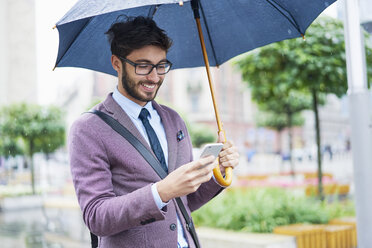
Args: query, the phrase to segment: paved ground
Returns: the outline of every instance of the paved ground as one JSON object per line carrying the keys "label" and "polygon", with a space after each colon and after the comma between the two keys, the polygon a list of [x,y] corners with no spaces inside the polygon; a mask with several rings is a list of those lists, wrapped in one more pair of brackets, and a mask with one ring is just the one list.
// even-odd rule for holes
{"label": "paved ground", "polygon": [[3,211],[0,215],[0,243],[2,248],[78,248],[89,247],[89,234],[83,225],[78,210],[74,211],[69,210],[61,211],[56,211],[51,209],[47,210],[47,216],[40,207],[33,207],[35,208],[12,211]]}

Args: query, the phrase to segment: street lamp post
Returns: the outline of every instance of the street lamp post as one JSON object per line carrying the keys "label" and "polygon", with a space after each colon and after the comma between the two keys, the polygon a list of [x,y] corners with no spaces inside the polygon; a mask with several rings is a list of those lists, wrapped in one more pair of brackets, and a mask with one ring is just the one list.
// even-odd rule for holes
{"label": "street lamp post", "polygon": [[358,0],[344,0],[345,6],[345,17],[344,21],[345,31],[345,42],[347,61],[348,87],[348,96],[350,105],[351,137],[352,152],[354,171],[355,197],[357,224],[357,236],[359,248],[370,248],[372,224],[372,198],[370,192],[372,188],[372,130],[370,106],[370,96],[367,85],[366,65],[364,45],[364,39],[361,31]]}

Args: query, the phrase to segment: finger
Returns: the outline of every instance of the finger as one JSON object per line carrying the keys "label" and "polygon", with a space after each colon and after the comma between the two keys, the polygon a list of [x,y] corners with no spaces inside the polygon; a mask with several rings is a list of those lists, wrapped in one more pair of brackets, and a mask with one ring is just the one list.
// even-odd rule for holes
{"label": "finger", "polygon": [[231,152],[227,152],[223,154],[220,157],[219,155],[219,159],[222,163],[223,162],[227,161],[231,159],[236,159],[240,157],[239,153],[235,151],[229,151]]}
{"label": "finger", "polygon": [[225,144],[222,150],[219,154],[219,156],[220,158],[229,154],[237,153],[238,151],[236,147],[230,143],[229,145],[229,143],[225,143]]}
{"label": "finger", "polygon": [[218,162],[218,161],[216,158],[214,161],[210,163],[199,168],[199,172],[200,174],[198,175],[202,176],[208,174],[217,166]]}
{"label": "finger", "polygon": [[212,163],[208,165],[201,169],[200,168],[200,172],[199,176],[202,177],[210,174],[213,173],[213,170],[216,165],[218,164],[216,163]]}
{"label": "finger", "polygon": [[221,162],[219,165],[219,168],[222,174],[224,175],[225,171],[225,168],[222,164]]}
{"label": "finger", "polygon": [[[192,182],[191,180],[190,184],[194,191],[195,191],[199,188],[202,183],[208,182],[211,178],[213,174],[213,172],[212,170],[206,173],[205,174],[205,169],[199,171],[200,175],[193,177]],[[203,172],[201,173],[200,172],[200,171],[201,171]]]}
{"label": "finger", "polygon": [[218,163],[218,159],[216,159],[213,161],[214,162],[208,165],[208,170],[212,171],[217,165],[218,167],[219,161]]}
{"label": "finger", "polygon": [[213,155],[209,155],[209,156],[201,158],[190,163],[190,167],[189,165],[188,170],[189,172],[198,170],[202,168],[211,163],[213,163],[214,159],[215,161],[216,159]]}
{"label": "finger", "polygon": [[217,142],[222,143],[223,143],[227,140],[225,140],[225,135],[224,131],[220,131],[218,134],[218,137]]}
{"label": "finger", "polygon": [[223,149],[222,147],[222,151],[223,151],[230,148],[234,146],[234,144],[230,141],[226,141],[224,144]]}
{"label": "finger", "polygon": [[203,177],[203,181],[206,182],[208,182],[210,179],[211,181],[211,179],[213,175],[213,171],[211,171]]}
{"label": "finger", "polygon": [[219,164],[226,168],[229,167],[235,168],[239,163],[239,160],[237,159],[232,159],[234,160],[231,160],[224,162],[221,163]]}
{"label": "finger", "polygon": [[195,184],[201,184],[207,182],[212,178],[213,174],[213,170],[211,170],[211,171],[196,178],[195,179]]}
{"label": "finger", "polygon": [[224,156],[219,157],[219,161],[222,162],[226,162],[230,160],[238,159],[240,157],[239,154],[240,153],[235,152],[233,153],[224,155]]}
{"label": "finger", "polygon": [[197,161],[201,164],[199,165],[206,165],[212,163],[213,163],[214,159],[215,160],[217,159],[212,155],[208,155],[210,156],[204,157],[202,158]]}
{"label": "finger", "polygon": [[213,174],[213,169],[218,165],[218,161],[216,158],[213,162],[204,167],[199,170],[199,176],[195,177],[193,182],[196,184],[201,184],[207,182],[212,178]]}

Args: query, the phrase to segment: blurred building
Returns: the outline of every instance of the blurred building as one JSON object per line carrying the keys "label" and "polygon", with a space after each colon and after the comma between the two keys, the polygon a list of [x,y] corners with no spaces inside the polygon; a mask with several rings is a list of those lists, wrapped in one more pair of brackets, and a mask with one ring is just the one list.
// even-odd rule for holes
{"label": "blurred building", "polygon": [[[254,121],[254,116],[256,112],[256,107],[252,104],[249,90],[242,82],[240,73],[236,72],[229,61],[218,68],[211,68],[212,79],[215,86],[215,93],[221,121],[226,132],[228,138],[234,141],[239,147],[243,147],[247,143],[252,132],[256,133]],[[180,112],[184,113],[190,123],[201,123],[208,126],[217,133],[217,125],[209,85],[205,68],[204,67],[189,69],[182,69],[171,71],[167,76],[162,88],[159,92],[159,99],[170,105]],[[255,143],[257,140],[250,140]]]}
{"label": "blurred building", "polygon": [[37,103],[36,49],[35,24],[35,0],[1,0],[0,3],[0,87],[0,105],[16,102],[24,101]]}
{"label": "blurred building", "polygon": [[73,122],[83,113],[87,111],[96,104],[105,99],[106,95],[110,92],[112,92],[117,83],[117,78],[109,75],[89,70],[81,69],[77,69],[72,76],[73,80],[68,84],[62,86],[58,92],[57,97],[54,102],[54,104],[60,107],[65,111],[66,115],[66,119],[67,127],[70,127]]}

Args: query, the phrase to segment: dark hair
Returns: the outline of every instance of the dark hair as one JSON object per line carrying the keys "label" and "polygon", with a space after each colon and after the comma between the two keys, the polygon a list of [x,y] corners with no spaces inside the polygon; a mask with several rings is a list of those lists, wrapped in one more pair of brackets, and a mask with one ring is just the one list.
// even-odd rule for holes
{"label": "dark hair", "polygon": [[110,29],[105,33],[108,37],[109,41],[111,45],[111,51],[113,55],[118,55],[124,57],[128,55],[134,50],[139,49],[146,46],[151,45],[157,46],[163,49],[167,52],[172,45],[172,41],[166,34],[164,30],[160,29],[152,19],[147,17],[139,16],[137,17],[126,17],[126,21],[119,21],[111,25]]}

